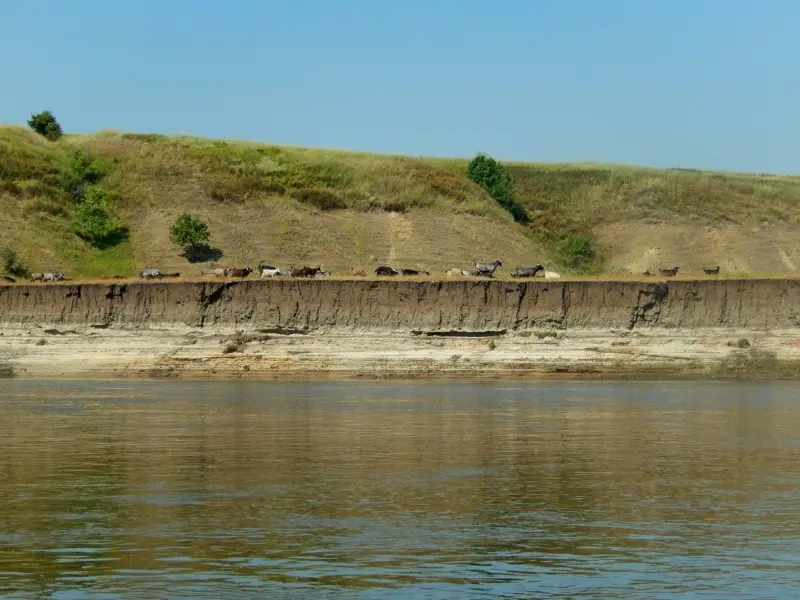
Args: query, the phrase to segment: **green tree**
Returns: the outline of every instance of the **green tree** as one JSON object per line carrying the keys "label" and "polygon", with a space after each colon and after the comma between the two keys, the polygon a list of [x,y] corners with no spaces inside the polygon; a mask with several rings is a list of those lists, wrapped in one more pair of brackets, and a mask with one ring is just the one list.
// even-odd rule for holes
{"label": "green tree", "polygon": [[478,153],[468,164],[466,174],[469,179],[483,188],[496,201],[513,216],[517,222],[528,222],[528,216],[523,207],[516,201],[514,188],[511,179],[506,170],[498,161],[484,153]]}
{"label": "green tree", "polygon": [[54,116],[51,111],[45,111],[32,115],[28,122],[31,129],[50,140],[54,141],[60,138],[63,134],[62,128]]}
{"label": "green tree", "polygon": [[200,219],[187,213],[182,213],[176,219],[170,229],[170,238],[173,243],[183,248],[187,256],[191,257],[199,254],[208,247],[208,242],[210,235],[208,225]]}
{"label": "green tree", "polygon": [[84,197],[78,204],[74,212],[72,221],[75,232],[82,238],[96,247],[103,247],[109,244],[121,229],[110,208],[107,192],[100,187],[88,187]]}

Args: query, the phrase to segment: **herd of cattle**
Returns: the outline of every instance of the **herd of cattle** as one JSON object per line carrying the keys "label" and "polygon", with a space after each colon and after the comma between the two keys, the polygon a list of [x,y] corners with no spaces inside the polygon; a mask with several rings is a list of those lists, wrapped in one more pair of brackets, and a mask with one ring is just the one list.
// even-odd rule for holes
{"label": "herd of cattle", "polygon": [[[310,278],[319,277],[331,277],[331,270],[323,271],[320,266],[283,269],[267,264],[259,264],[257,269],[261,279],[280,277]],[[451,269],[446,272],[447,277],[494,277],[495,273],[503,264],[499,259],[484,263],[474,262],[474,269]],[[509,274],[514,278],[525,278],[542,277],[546,279],[558,279],[562,276],[557,272],[548,270],[541,265],[525,267],[517,267]],[[405,268],[399,269],[385,264],[374,269],[374,274],[379,277],[410,276],[431,276],[429,271]],[[241,268],[217,268],[203,274],[224,278],[248,278],[254,271],[250,266]],[[164,272],[156,268],[148,266],[138,274],[145,279],[176,278],[180,276],[180,272]],[[32,273],[29,278],[32,281],[50,282],[69,281],[63,272],[44,272],[42,273]],[[679,266],[669,268],[660,268],[658,274],[668,277],[677,276]],[[706,275],[719,275],[720,266],[702,268]],[[353,270],[352,276],[365,277],[366,273],[362,270]],[[13,278],[5,276],[1,279],[6,282],[16,282]],[[109,276],[102,279],[126,279],[122,276]],[[642,273],[643,276],[656,276],[648,270]]]}

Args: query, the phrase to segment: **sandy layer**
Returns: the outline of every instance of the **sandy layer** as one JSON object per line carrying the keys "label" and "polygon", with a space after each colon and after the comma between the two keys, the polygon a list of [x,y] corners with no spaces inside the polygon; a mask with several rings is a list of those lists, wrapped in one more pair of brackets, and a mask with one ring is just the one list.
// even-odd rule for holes
{"label": "sandy layer", "polygon": [[59,325],[7,325],[0,328],[0,374],[22,377],[152,377],[298,379],[318,377],[345,378],[429,378],[434,377],[485,378],[617,377],[626,378],[790,378],[800,376],[800,329],[764,332],[709,329],[688,332],[664,329],[638,331],[597,329],[563,331],[547,330],[477,335],[473,337],[429,335],[404,331],[393,332],[318,330],[307,333],[269,333],[254,329],[241,333],[229,327],[201,327],[181,325],[141,328]]}

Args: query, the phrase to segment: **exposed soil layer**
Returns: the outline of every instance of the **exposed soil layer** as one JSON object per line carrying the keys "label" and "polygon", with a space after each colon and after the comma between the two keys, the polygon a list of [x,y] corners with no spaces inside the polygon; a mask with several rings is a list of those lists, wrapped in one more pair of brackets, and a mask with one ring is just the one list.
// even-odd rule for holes
{"label": "exposed soil layer", "polygon": [[341,281],[305,280],[96,284],[0,285],[0,372],[8,376],[153,376],[299,378],[312,376],[337,377],[708,377],[773,378],[796,377],[800,366],[800,280],[625,281]]}

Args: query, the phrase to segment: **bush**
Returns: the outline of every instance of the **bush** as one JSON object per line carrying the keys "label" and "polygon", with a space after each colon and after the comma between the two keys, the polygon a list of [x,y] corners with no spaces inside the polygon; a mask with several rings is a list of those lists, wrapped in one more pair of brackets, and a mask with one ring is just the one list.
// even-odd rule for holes
{"label": "bush", "polygon": [[303,203],[312,205],[322,210],[333,210],[346,208],[346,203],[335,191],[326,189],[300,189],[292,192],[290,196]]}
{"label": "bush", "polygon": [[466,174],[469,179],[483,188],[496,201],[514,217],[515,221],[525,223],[529,220],[524,209],[516,200],[513,185],[506,169],[496,160],[484,153],[478,153],[468,164]]}
{"label": "bush", "polygon": [[563,262],[568,266],[575,268],[583,266],[595,257],[595,252],[591,240],[587,235],[578,233],[570,233],[557,243],[557,251]]}
{"label": "bush", "polygon": [[32,115],[28,122],[29,127],[41,135],[52,141],[59,139],[63,134],[62,128],[54,116],[51,111],[45,111]]}
{"label": "bush", "polygon": [[101,188],[95,187],[90,187],[74,212],[72,221],[75,232],[82,238],[96,247],[102,247],[115,243],[115,238],[119,237],[123,230],[113,215],[109,205],[107,192]]}
{"label": "bush", "polygon": [[98,183],[102,178],[104,174],[98,165],[93,161],[92,157],[80,151],[75,151],[72,155],[69,163],[62,173],[61,182],[63,187],[67,192],[77,203],[83,199],[87,186]]}
{"label": "bush", "polygon": [[9,275],[19,277],[27,275],[28,271],[19,261],[16,251],[13,249],[8,247],[3,250],[2,257],[4,270]]}
{"label": "bush", "polygon": [[187,213],[183,213],[176,218],[170,229],[170,238],[173,243],[183,248],[188,256],[194,256],[201,252],[207,245],[210,235],[208,225],[200,219]]}

